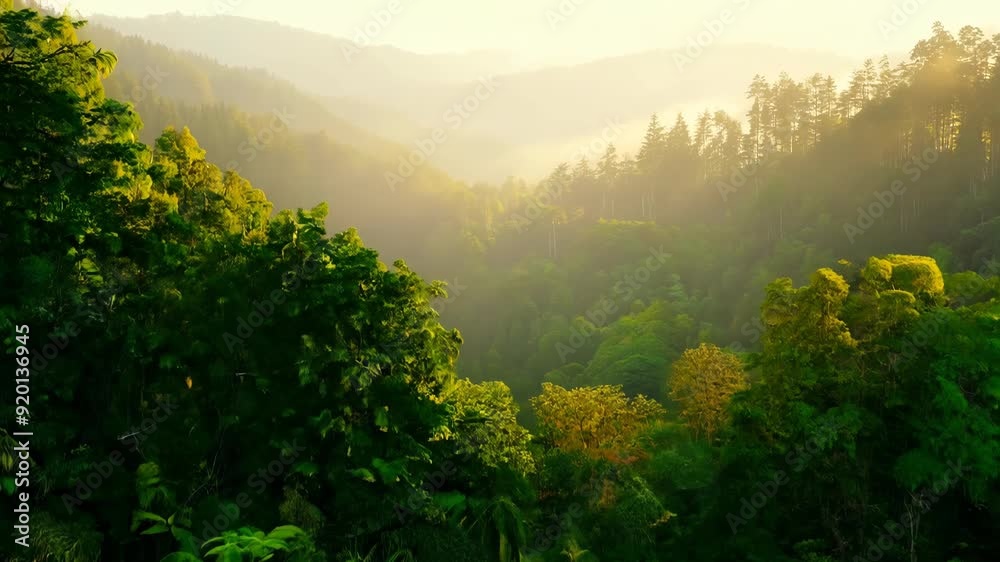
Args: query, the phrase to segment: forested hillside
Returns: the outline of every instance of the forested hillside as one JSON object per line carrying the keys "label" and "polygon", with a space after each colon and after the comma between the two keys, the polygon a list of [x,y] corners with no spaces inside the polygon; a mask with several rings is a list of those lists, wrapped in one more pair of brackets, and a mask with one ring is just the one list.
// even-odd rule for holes
{"label": "forested hillside", "polygon": [[[365,135],[273,76],[235,69],[0,1],[0,328],[10,380],[0,387],[0,523],[12,531],[0,551],[11,562],[159,561],[420,562],[689,561],[993,561],[1000,546],[1000,209],[996,135],[1000,116],[1000,40],[969,26],[952,33],[938,24],[901,65],[872,59],[841,87],[828,77],[757,76],[748,87],[746,116],[707,111],[695,118],[652,116],[639,152],[629,155],[604,138],[578,161],[555,164],[545,181],[468,186],[427,165],[392,188],[393,149],[372,135],[355,144],[340,136]],[[268,106],[286,102],[317,122],[316,132],[293,131]],[[181,77],[152,88],[147,68]]]}
{"label": "forested hillside", "polygon": [[189,128],[210,154],[210,160],[224,169],[233,169],[261,185],[273,186],[268,193],[281,208],[308,207],[323,201],[337,201],[326,224],[334,230],[355,226],[371,234],[370,241],[388,256],[405,257],[440,275],[446,274],[432,259],[440,252],[428,252],[425,239],[439,229],[446,231],[437,238],[458,238],[451,201],[462,186],[431,165],[418,166],[398,184],[387,181],[386,170],[396,170],[412,149],[381,139],[350,124],[329,112],[320,101],[303,93],[290,84],[258,70],[227,67],[191,53],[176,52],[136,37],[125,37],[106,28],[88,26],[80,31],[83,37],[115,53],[122,53],[116,72],[104,82],[109,96],[133,104],[145,124],[138,137],[150,145],[166,127]]}
{"label": "forested hillside", "polygon": [[[654,114],[638,155],[621,155],[612,144],[586,160],[560,164],[541,185],[481,192],[483,213],[490,217],[476,235],[485,247],[482,268],[457,277],[468,290],[441,312],[467,336],[462,368],[469,362],[468,376],[501,377],[533,390],[546,372],[558,377],[585,370],[587,381],[621,380],[621,369],[645,380],[641,388],[661,388],[663,364],[701,338],[741,350],[755,347],[764,329],[756,319],[766,283],[784,275],[805,283],[813,271],[843,259],[862,265],[869,256],[900,252],[933,256],[947,273],[970,270],[989,276],[1000,272],[1000,201],[998,195],[996,127],[1000,119],[996,42],[968,26],[956,38],[939,26],[930,38],[915,47],[911,61],[894,67],[875,61],[866,63],[842,89],[819,74],[800,82],[783,75],[771,80],[759,75],[748,87],[747,128],[737,116],[704,112],[690,126],[682,116],[665,125]],[[616,345],[616,330],[635,335],[635,328],[615,325],[616,320],[639,322],[657,334],[646,346],[632,341]],[[575,328],[596,333],[570,355],[556,353],[553,342],[567,342]],[[652,251],[666,255],[667,266],[638,277]],[[616,310],[598,323],[594,316],[606,303]],[[493,310],[495,322],[481,322],[484,310]]]}

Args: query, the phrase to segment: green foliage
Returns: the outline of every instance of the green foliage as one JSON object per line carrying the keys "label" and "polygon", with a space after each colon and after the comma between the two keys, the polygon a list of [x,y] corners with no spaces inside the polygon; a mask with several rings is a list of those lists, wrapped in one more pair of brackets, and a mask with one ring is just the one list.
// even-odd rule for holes
{"label": "green foliage", "polygon": [[[1000,224],[993,146],[997,94],[996,41],[969,27],[953,37],[939,25],[899,70],[867,63],[841,97],[827,78],[753,80],[746,126],[722,112],[663,127],[655,115],[635,160],[609,146],[600,161],[561,164],[538,186],[512,179],[498,190],[462,186],[427,166],[389,201],[374,190],[393,151],[349,148],[323,136],[288,131],[237,173],[240,143],[268,125],[269,117],[215,104],[215,90],[240,90],[250,112],[270,103],[259,80],[98,30],[122,58],[78,38],[83,23],[11,7],[0,3],[0,262],[0,331],[7,349],[15,348],[14,325],[30,324],[32,345],[65,340],[55,359],[32,364],[32,547],[2,554],[14,562],[44,560],[282,561],[775,560],[826,562],[864,557],[888,522],[911,518],[884,559],[993,560],[1000,467],[1000,281],[995,266]],[[929,149],[937,159],[885,216],[858,235],[847,221]],[[120,102],[148,57],[185,76],[133,106]],[[17,440],[5,431],[0,438],[0,486],[14,495]],[[657,402],[672,364],[679,416],[712,439],[697,439]],[[402,259],[386,266],[358,232],[383,251],[463,282],[426,282]],[[543,206],[536,200],[555,187],[563,194]],[[0,417],[12,419],[14,401],[3,399]],[[302,114],[334,125],[323,111]],[[737,356],[705,341],[741,348]],[[941,114],[963,117],[944,128]]]}
{"label": "green foliage", "polygon": [[734,355],[723,351],[714,345],[703,344],[697,348],[686,350],[678,361],[672,366],[669,381],[671,398],[681,405],[680,417],[684,419],[695,433],[711,440],[715,434],[727,421],[726,411],[732,395],[745,389],[748,385],[741,361]]}
{"label": "green foliage", "polygon": [[870,258],[868,264],[863,270],[862,275],[866,288],[875,291],[883,291],[891,289],[905,291],[921,297],[935,297],[944,293],[944,277],[933,258],[918,256],[888,255],[884,259]]}
{"label": "green foliage", "polygon": [[455,439],[458,445],[456,453],[468,456],[475,455],[482,464],[493,469],[507,467],[524,475],[535,471],[534,461],[527,448],[532,436],[517,423],[518,407],[505,384],[500,382],[471,383],[468,379],[455,381],[452,388],[445,393],[445,399],[454,406]]}
{"label": "green foliage", "polygon": [[[114,57],[77,41],[69,18],[49,18],[28,10],[0,14],[4,83],[24,89],[4,90],[2,104],[8,134],[2,137],[3,213],[12,217],[1,240],[3,260],[19,264],[0,273],[6,290],[0,298],[0,324],[11,334],[14,321],[29,322],[35,342],[56,331],[71,341],[32,388],[46,437],[33,443],[33,459],[44,486],[37,501],[78,511],[76,522],[93,521],[93,530],[79,530],[77,547],[66,543],[54,529],[39,545],[83,560],[94,556],[92,534],[126,545],[116,556],[147,560],[173,542],[186,558],[197,538],[208,542],[207,559],[308,559],[288,547],[279,515],[305,523],[316,533],[322,521],[341,528],[360,520],[369,526],[361,541],[372,542],[399,502],[420,485],[418,470],[434,459],[429,444],[458,425],[442,396],[451,385],[461,336],[441,326],[429,302],[444,294],[439,285],[425,283],[400,260],[391,272],[352,230],[329,238],[325,235],[326,205],[270,216],[271,204],[242,177],[218,169],[188,130],[166,129],[151,149],[134,141],[139,122],[130,108],[104,97],[100,79],[114,63]],[[337,494],[346,476],[362,471],[371,476],[369,486]],[[513,422],[512,401],[497,408],[508,428],[522,432],[513,442],[523,447],[527,433]],[[322,535],[322,549],[335,551],[347,545],[346,536]],[[288,485],[299,494],[282,510],[281,491]],[[248,523],[278,525],[271,535],[248,529]],[[101,467],[101,485],[89,492],[96,465]],[[93,411],[110,412],[94,421]]]}
{"label": "green foliage", "polygon": [[594,458],[602,458],[619,462],[629,462],[636,451],[637,439],[642,430],[665,413],[663,407],[656,402],[641,395],[629,399],[623,392],[621,386],[584,387],[569,390],[544,382],[542,394],[532,399],[532,404],[539,421],[539,435],[547,445],[570,451],[580,451]]}

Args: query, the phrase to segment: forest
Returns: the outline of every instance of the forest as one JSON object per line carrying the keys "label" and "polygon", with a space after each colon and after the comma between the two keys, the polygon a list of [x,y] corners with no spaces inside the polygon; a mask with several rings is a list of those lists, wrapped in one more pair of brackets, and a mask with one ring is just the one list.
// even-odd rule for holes
{"label": "forest", "polygon": [[842,85],[831,76],[758,75],[745,87],[745,115],[706,110],[693,119],[653,114],[635,155],[605,138],[582,148],[576,161],[553,162],[545,179],[466,183],[429,164],[389,188],[386,178],[413,149],[365,132],[276,77],[150,43],[76,18],[0,0],[0,331],[8,380],[0,388],[1,559],[13,562],[633,562],[986,562],[1000,553],[1000,96],[1000,38],[971,25],[952,31],[937,23],[902,62],[873,55]]}

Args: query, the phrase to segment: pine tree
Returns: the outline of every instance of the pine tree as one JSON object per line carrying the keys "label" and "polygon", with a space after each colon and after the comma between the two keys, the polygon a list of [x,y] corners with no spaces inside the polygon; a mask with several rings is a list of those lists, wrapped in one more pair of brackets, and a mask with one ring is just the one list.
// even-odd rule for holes
{"label": "pine tree", "polygon": [[653,114],[647,127],[646,133],[636,159],[639,172],[643,174],[652,174],[658,169],[662,161],[665,149],[666,138],[664,129],[660,124],[657,114]]}

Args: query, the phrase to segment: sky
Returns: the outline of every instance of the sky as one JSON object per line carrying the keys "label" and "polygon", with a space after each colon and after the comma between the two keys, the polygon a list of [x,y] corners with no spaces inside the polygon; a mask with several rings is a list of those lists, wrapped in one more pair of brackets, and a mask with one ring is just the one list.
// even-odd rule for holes
{"label": "sky", "polygon": [[174,12],[189,14],[224,14],[277,22],[290,26],[377,44],[387,44],[418,53],[465,52],[483,50],[505,50],[524,63],[578,62],[654,49],[676,50],[701,45],[741,44],[751,42],[832,52],[857,57],[906,53],[915,42],[929,35],[932,22],[940,21],[953,32],[970,23],[989,33],[1000,33],[1000,3],[993,0],[489,0],[235,0],[42,0],[42,3],[85,15],[97,13],[127,17]]}

